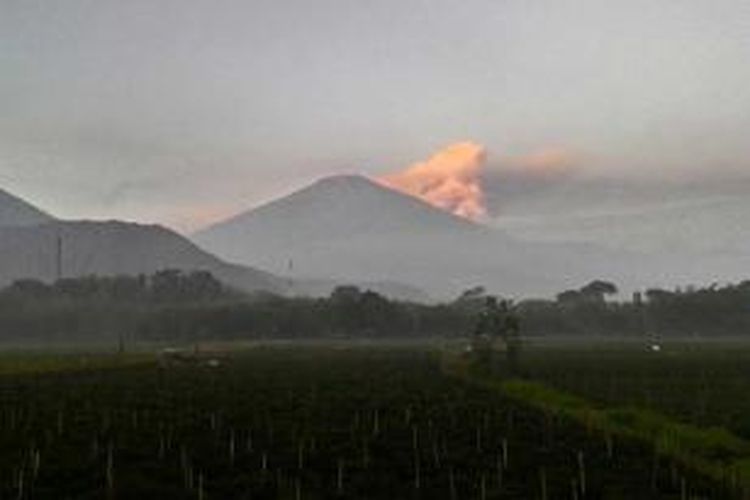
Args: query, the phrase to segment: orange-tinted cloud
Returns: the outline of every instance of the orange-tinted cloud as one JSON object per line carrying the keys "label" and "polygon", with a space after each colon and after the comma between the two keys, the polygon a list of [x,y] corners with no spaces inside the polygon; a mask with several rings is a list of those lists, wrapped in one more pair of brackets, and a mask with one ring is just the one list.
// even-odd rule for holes
{"label": "orange-tinted cloud", "polygon": [[426,161],[412,165],[401,171],[386,175],[378,179],[384,185],[421,199],[437,207],[457,215],[474,220],[482,219],[487,213],[485,205],[480,176],[482,167],[486,160],[486,152],[483,146],[470,142],[460,142],[452,145],[438,152]]}
{"label": "orange-tinted cloud", "polygon": [[222,203],[204,204],[179,207],[165,207],[165,222],[171,227],[180,231],[184,234],[189,234],[193,232],[224,220],[237,211],[236,207]]}
{"label": "orange-tinted cloud", "polygon": [[513,209],[513,207],[523,206],[543,199],[557,187],[573,181],[583,172],[582,168],[588,161],[588,157],[568,148],[558,147],[547,147],[534,150],[526,154],[506,155],[496,159],[482,171],[481,183],[484,194],[485,205],[491,218]]}
{"label": "orange-tinted cloud", "polygon": [[556,148],[547,148],[525,155],[510,157],[502,161],[506,170],[513,170],[522,172],[526,175],[544,177],[556,177],[567,174],[580,160],[580,156],[568,149],[558,147]]}

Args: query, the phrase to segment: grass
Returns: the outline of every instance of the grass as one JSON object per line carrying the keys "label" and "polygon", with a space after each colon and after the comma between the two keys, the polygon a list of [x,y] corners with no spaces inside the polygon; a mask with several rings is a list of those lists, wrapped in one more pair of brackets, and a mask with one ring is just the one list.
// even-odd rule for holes
{"label": "grass", "polygon": [[110,368],[118,368],[153,362],[155,358],[153,354],[143,353],[122,354],[103,353],[45,352],[34,351],[30,352],[6,352],[0,353],[0,376],[26,375],[88,370],[100,370]]}
{"label": "grass", "polygon": [[[719,347],[699,348],[692,344],[688,346],[672,346],[671,352],[657,356],[629,346],[605,347],[601,346],[536,349],[524,357],[525,379],[513,379],[479,373],[468,358],[452,353],[448,355],[442,366],[446,372],[485,387],[490,387],[510,397],[546,412],[573,420],[601,434],[639,440],[652,446],[656,454],[667,456],[698,472],[743,492],[750,492],[750,441],[719,425],[701,426],[688,422],[692,413],[681,414],[685,407],[695,403],[695,393],[684,391],[698,380],[703,385],[710,383],[718,395],[715,400],[719,408],[732,407],[743,402],[732,397],[736,388],[733,384],[724,385],[723,377],[733,377],[747,368],[740,362],[750,351]],[[663,399],[649,398],[647,404],[632,395],[651,391],[666,395]],[[666,383],[675,372],[689,374],[682,384]],[[612,391],[615,375],[624,375],[617,381],[618,389],[630,385],[625,389]],[[587,399],[586,394],[593,394],[596,399]],[[709,383],[708,374],[713,376]]]}
{"label": "grass", "polygon": [[740,436],[750,439],[750,362],[750,345],[742,343],[665,342],[661,353],[646,352],[642,344],[628,344],[613,345],[601,343],[588,346],[551,347],[543,346],[529,348],[524,354],[524,371],[525,377],[566,392],[573,393],[600,404],[648,409],[684,423],[704,427],[723,427]]}

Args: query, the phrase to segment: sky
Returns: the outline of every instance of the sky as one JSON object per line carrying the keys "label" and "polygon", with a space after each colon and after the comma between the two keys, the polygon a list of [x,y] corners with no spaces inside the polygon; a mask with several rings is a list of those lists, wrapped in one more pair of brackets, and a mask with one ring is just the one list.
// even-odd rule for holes
{"label": "sky", "polygon": [[[662,200],[750,195],[750,4],[744,0],[375,0],[361,3],[349,0],[65,0],[0,0],[0,186],[62,217],[115,218],[162,223],[187,232],[293,190],[321,176],[346,172],[380,177],[425,160],[451,144],[471,142],[486,151],[484,178],[492,217],[544,200],[550,185],[574,183],[576,196],[560,196],[554,211],[569,205],[595,211],[617,192],[623,204],[641,205]],[[529,160],[552,151],[564,159],[564,174],[549,175],[526,169]]]}

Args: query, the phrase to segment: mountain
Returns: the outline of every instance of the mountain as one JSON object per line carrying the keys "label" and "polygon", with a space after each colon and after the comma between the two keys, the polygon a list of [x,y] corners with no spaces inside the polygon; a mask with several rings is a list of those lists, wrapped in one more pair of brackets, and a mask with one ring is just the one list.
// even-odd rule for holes
{"label": "mountain", "polygon": [[447,213],[412,197],[400,193],[360,176],[338,176],[321,180],[297,192],[208,228],[193,235],[193,240],[202,247],[224,258],[301,278],[322,278],[343,281],[395,281],[416,286],[437,297],[449,298],[472,286],[485,284],[492,292],[511,295],[528,294],[550,294],[595,278],[625,279],[637,268],[627,255],[585,244],[529,243],[514,239],[502,232]]}
{"label": "mountain", "polygon": [[[242,262],[250,260],[277,270],[286,270],[301,244],[306,247],[325,247],[339,239],[366,238],[375,240],[417,232],[428,235],[448,232],[459,235],[481,231],[481,226],[436,209],[419,200],[382,187],[363,177],[351,175],[325,178],[284,198],[239,215],[195,234],[192,239],[210,251],[217,251],[226,258]],[[303,258],[298,264],[305,264]]]}
{"label": "mountain", "polygon": [[[246,266],[230,264],[202,250],[185,238],[163,227],[128,223],[117,221],[98,222],[88,221],[60,221],[7,192],[0,190],[0,288],[15,280],[31,278],[49,281],[57,277],[57,242],[59,237],[62,247],[62,274],[68,278],[88,275],[147,274],[167,268],[186,270],[208,270],[225,283],[248,292],[262,291],[285,295],[320,297],[329,295],[336,286],[345,283],[328,279],[293,280],[282,278]],[[374,281],[354,284],[396,299],[425,302],[430,300],[429,296],[418,288],[395,282]]]}
{"label": "mountain", "polygon": [[105,222],[78,221],[74,222],[49,222],[34,226],[0,227],[0,287],[18,279],[34,278],[44,280],[54,280],[58,273],[57,257],[59,240],[61,249],[61,269],[63,277],[78,277],[88,275],[126,275],[147,274],[168,268],[186,270],[208,270],[225,283],[245,291],[264,291],[284,293],[288,285],[285,281],[270,274],[250,268],[226,263],[200,249],[187,239],[163,227],[111,221]]}
{"label": "mountain", "polygon": [[1,189],[0,190],[0,227],[11,226],[26,226],[51,222],[54,218],[25,201]]}

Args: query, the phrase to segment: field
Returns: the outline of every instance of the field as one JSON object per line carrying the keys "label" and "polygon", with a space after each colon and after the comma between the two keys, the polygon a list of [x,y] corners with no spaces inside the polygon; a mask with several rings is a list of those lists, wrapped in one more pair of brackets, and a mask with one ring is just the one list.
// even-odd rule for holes
{"label": "field", "polygon": [[495,391],[444,373],[440,357],[433,349],[401,348],[341,348],[307,346],[257,348],[235,353],[230,361],[218,368],[188,366],[164,368],[142,359],[124,364],[110,358],[111,365],[1,375],[0,382],[0,498],[191,498],[387,499],[595,498],[728,498],[725,487],[657,453],[646,443],[606,435],[555,414],[535,409]]}
{"label": "field", "polygon": [[603,406],[618,406],[652,410],[682,422],[703,427],[716,426],[723,428],[750,440],[750,345],[735,341],[700,343],[688,341],[675,341],[662,344],[661,352],[648,352],[643,344],[636,343],[553,346],[536,346],[528,350],[524,359],[525,375],[552,387],[584,397]]}

